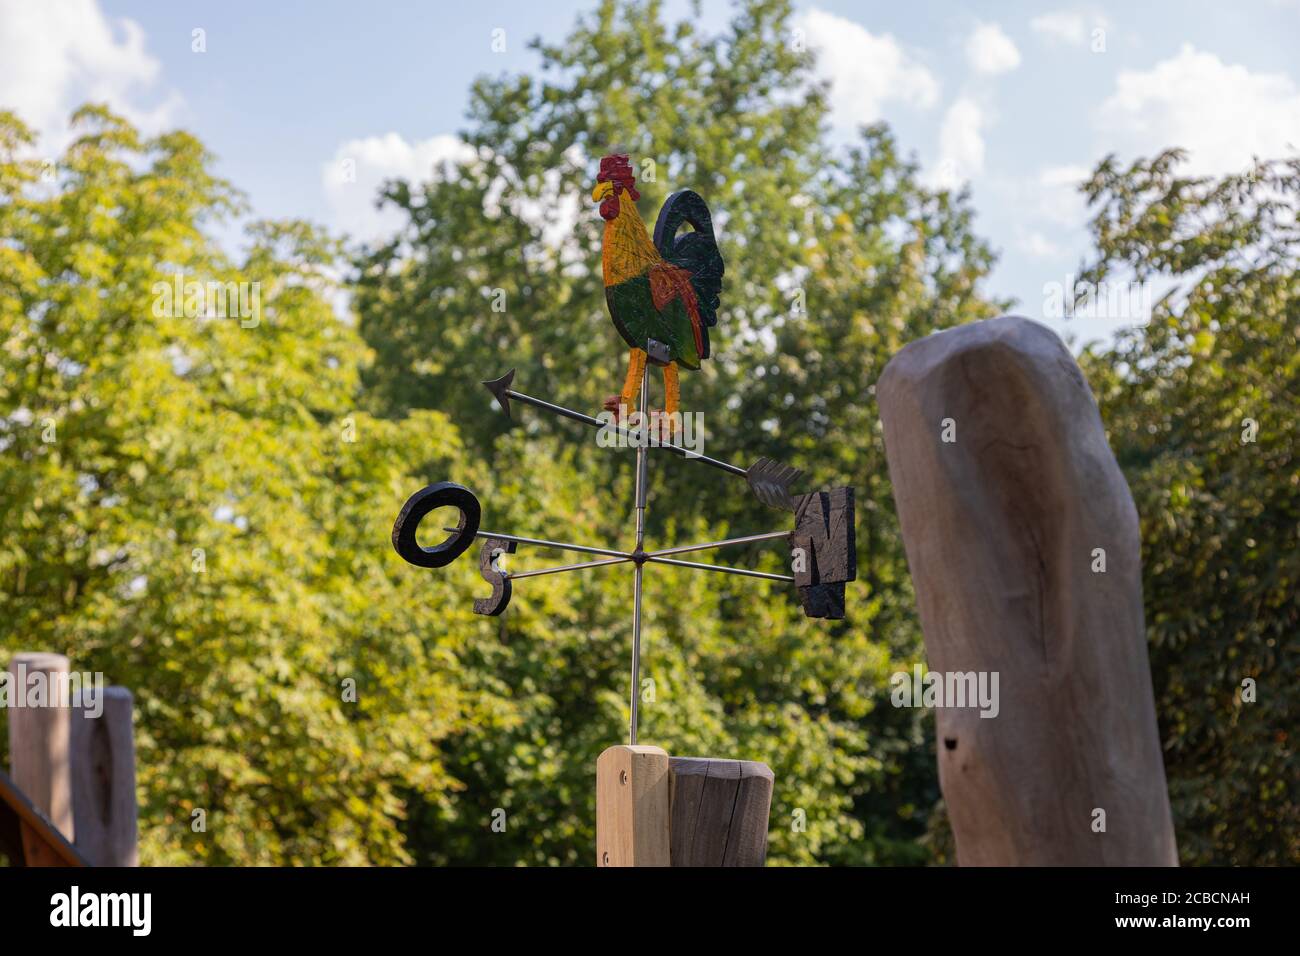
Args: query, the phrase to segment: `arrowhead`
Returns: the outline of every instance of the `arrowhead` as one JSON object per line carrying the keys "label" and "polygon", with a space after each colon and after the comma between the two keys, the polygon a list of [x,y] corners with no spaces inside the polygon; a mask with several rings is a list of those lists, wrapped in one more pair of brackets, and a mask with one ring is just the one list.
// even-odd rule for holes
{"label": "arrowhead", "polygon": [[494,396],[507,416],[511,417],[509,400],[507,392],[510,388],[515,374],[516,369],[511,369],[507,374],[495,380],[481,382]]}

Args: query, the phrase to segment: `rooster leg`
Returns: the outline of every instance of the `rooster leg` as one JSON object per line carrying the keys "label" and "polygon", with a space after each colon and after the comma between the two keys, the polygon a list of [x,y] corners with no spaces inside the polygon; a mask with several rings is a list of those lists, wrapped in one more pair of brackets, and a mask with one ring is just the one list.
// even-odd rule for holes
{"label": "rooster leg", "polygon": [[634,348],[630,350],[628,370],[621,394],[608,397],[604,404],[605,409],[615,413],[618,418],[626,417],[627,411],[636,407],[636,398],[646,371],[647,353],[640,349]]}
{"label": "rooster leg", "polygon": [[677,420],[676,416],[679,410],[680,398],[680,391],[677,362],[672,362],[663,368],[663,374],[665,390],[665,405],[664,412],[667,433],[670,438],[676,430]]}

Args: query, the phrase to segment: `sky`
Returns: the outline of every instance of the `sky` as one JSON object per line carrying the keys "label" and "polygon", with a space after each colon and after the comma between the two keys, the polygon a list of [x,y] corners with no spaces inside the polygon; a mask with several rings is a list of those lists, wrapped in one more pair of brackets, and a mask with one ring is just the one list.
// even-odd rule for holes
{"label": "sky", "polygon": [[[969,186],[978,230],[1001,254],[985,291],[1017,301],[1013,311],[1044,322],[1075,342],[1102,338],[1145,317],[1139,289],[1120,314],[1060,315],[1060,293],[1089,251],[1084,203],[1074,187],[1098,160],[1113,152],[1126,161],[1175,145],[1189,149],[1188,172],[1209,175],[1244,170],[1255,156],[1274,157],[1300,152],[1300,0],[1093,2],[881,2],[810,0],[797,3],[791,39],[818,51],[819,73],[830,82],[834,137],[847,142],[860,124],[886,120],[932,186]],[[534,69],[538,59],[526,46],[534,35],[558,42],[592,0],[433,2],[298,2],[148,3],[119,0],[0,0],[0,107],[12,109],[42,133],[41,149],[53,156],[67,140],[67,117],[82,101],[102,100],[149,132],[180,126],[194,132],[218,157],[217,171],[246,193],[258,217],[304,217],[360,239],[380,237],[392,222],[373,207],[374,190],[385,177],[425,177],[433,164],[457,156],[470,82],[479,75]],[[668,0],[667,17],[691,16],[707,28],[726,23],[729,3],[705,0],[698,16],[686,0]]]}

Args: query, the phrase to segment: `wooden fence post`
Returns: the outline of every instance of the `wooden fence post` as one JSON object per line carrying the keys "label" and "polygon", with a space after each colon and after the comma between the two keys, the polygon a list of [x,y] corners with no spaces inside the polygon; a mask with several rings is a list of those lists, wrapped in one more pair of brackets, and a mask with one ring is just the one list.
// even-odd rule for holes
{"label": "wooden fence post", "polygon": [[772,771],[764,763],[729,759],[674,757],[670,759],[672,790],[671,838],[671,866],[764,866],[770,809],[774,778]]}
{"label": "wooden fence post", "polygon": [[877,390],[892,485],[931,668],[941,673],[998,673],[997,715],[985,718],[973,707],[936,709],[940,778],[961,865],[1176,865],[1177,858],[1148,662],[1143,616],[1138,519],[1131,496],[1109,446],[1092,393],[1068,350],[1050,329],[1022,318],[1004,317],[943,331],[907,345],[886,367]]}
{"label": "wooden fence post", "polygon": [[[9,743],[12,780],[38,810],[70,841],[75,840],[70,761],[71,709],[67,706],[14,706],[9,709]],[[42,674],[49,696],[68,688],[69,658],[59,654],[39,652],[20,652],[12,656],[9,668],[13,675],[14,694],[26,695],[27,687],[22,675]]]}
{"label": "wooden fence post", "polygon": [[101,714],[94,718],[83,708],[73,708],[71,731],[71,755],[73,805],[77,848],[93,866],[138,866],[137,806],[133,730],[132,695],[125,687],[111,686],[103,689]]}
{"label": "wooden fence post", "polygon": [[617,746],[606,749],[597,760],[597,866],[762,866],[765,861],[769,815],[774,778],[771,769],[759,762],[711,758],[670,758],[662,748],[643,746]]}
{"label": "wooden fence post", "polygon": [[668,754],[659,747],[619,745],[607,748],[599,757],[597,763],[597,866],[670,866],[669,847],[670,784]]}

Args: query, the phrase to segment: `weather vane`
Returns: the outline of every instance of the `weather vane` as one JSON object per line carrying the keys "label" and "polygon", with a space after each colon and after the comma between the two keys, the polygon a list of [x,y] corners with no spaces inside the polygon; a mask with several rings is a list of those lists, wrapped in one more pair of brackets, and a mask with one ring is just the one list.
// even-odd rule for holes
{"label": "weather vane", "polygon": [[[854,488],[846,486],[792,496],[790,488],[804,473],[766,457],[746,468],[700,454],[672,439],[680,427],[678,366],[697,371],[710,354],[709,329],[716,325],[724,268],[708,207],[698,193],[686,189],[669,196],[659,213],[652,240],[634,204],[639,197],[628,156],[616,154],[603,157],[592,196],[605,223],[602,260],[606,301],[612,320],[631,350],[623,389],[606,400],[604,420],[514,390],[514,370],[485,384],[508,417],[513,400],[617,435],[617,447],[635,448],[634,537],[631,551],[591,546],[482,530],[480,502],[469,489],[449,481],[431,484],[410,497],[398,514],[392,533],[393,546],[406,561],[423,568],[443,568],[481,538],[480,573],[493,588],[490,596],[473,601],[476,614],[501,615],[511,600],[513,582],[534,577],[630,563],[633,567],[633,599],[629,743],[637,744],[643,577],[646,564],[659,564],[792,583],[807,617],[842,619],[845,613],[845,583],[856,578]],[[794,528],[649,551],[644,546],[649,451],[653,448],[743,478],[761,503],[794,514]],[[790,547],[791,575],[682,560],[680,555],[749,543],[785,539]],[[595,556],[596,560],[511,572],[497,562],[520,544]],[[426,549],[415,540],[420,521],[431,512],[443,507],[457,508],[460,520],[442,543]],[[662,413],[648,411],[648,363],[663,368],[665,407]]]}

